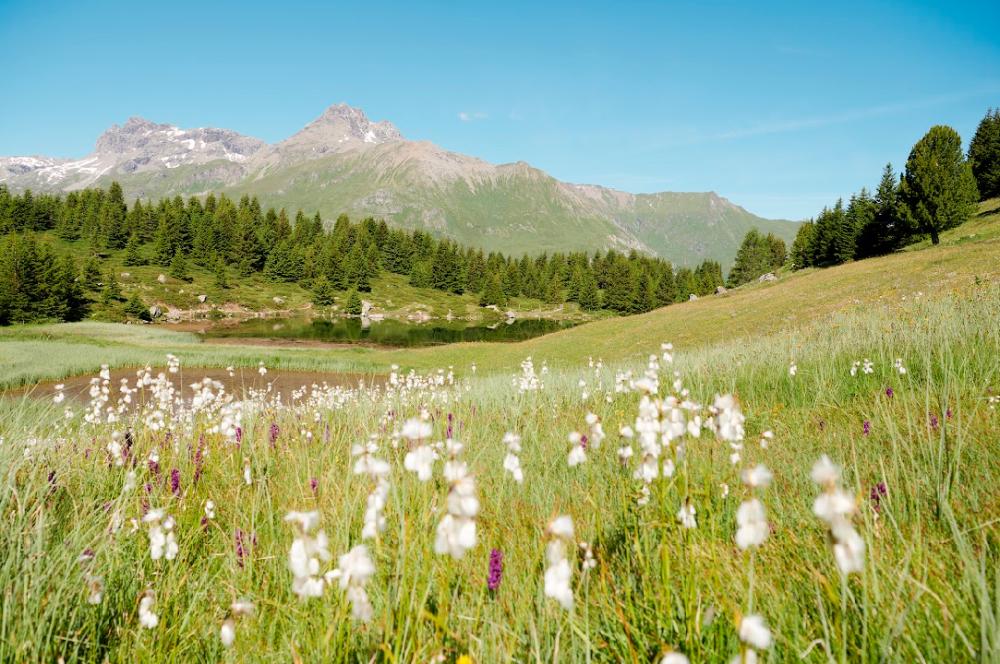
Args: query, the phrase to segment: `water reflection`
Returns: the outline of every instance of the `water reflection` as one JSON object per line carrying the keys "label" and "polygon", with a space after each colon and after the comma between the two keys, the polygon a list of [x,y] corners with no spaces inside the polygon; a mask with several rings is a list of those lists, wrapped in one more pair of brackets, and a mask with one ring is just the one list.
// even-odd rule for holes
{"label": "water reflection", "polygon": [[291,318],[287,319],[254,319],[231,325],[223,324],[206,330],[202,333],[205,338],[251,338],[281,340],[304,340],[339,343],[353,343],[400,347],[429,346],[467,341],[510,342],[523,340],[574,326],[574,322],[534,319],[488,324],[459,321],[434,321],[418,324],[389,319],[376,321],[356,318],[324,319]]}

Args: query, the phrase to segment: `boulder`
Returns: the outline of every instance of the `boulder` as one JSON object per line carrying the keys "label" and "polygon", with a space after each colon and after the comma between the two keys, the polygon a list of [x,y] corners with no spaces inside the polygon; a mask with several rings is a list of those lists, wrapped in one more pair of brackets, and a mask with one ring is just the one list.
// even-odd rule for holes
{"label": "boulder", "polygon": [[159,318],[162,314],[162,310],[158,305],[153,305],[149,307],[149,314],[151,319],[155,319]]}
{"label": "boulder", "polygon": [[373,308],[373,303],[367,300],[362,300],[361,305],[361,316],[367,318]]}
{"label": "boulder", "polygon": [[131,275],[129,272],[121,272],[120,274],[120,278],[124,280],[130,279]]}
{"label": "boulder", "polygon": [[199,303],[204,303],[207,301],[207,297],[209,297],[205,294],[201,294],[197,296]]}
{"label": "boulder", "polygon": [[273,303],[280,306],[284,304],[285,303],[285,299],[279,296],[274,296],[272,299]]}
{"label": "boulder", "polygon": [[758,282],[772,282],[777,280],[777,278],[774,274],[769,272],[763,275],[758,278]]}
{"label": "boulder", "polygon": [[694,301],[698,299],[698,297],[696,294],[692,293],[689,296],[689,301]]}
{"label": "boulder", "polygon": [[159,283],[164,284],[166,283],[167,279],[166,275],[165,275],[161,273],[161,274],[158,275],[157,280]]}
{"label": "boulder", "polygon": [[727,293],[727,289],[723,286],[717,286],[716,291],[715,289],[715,294],[719,295]]}

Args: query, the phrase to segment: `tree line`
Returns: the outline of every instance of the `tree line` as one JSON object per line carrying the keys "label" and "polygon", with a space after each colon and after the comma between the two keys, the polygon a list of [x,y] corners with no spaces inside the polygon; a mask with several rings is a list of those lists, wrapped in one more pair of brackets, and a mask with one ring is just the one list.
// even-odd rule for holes
{"label": "tree line", "polygon": [[[418,230],[406,231],[370,217],[354,223],[344,214],[328,227],[318,214],[309,217],[299,210],[291,219],[285,210],[263,209],[257,198],[244,195],[238,202],[223,194],[126,203],[121,186],[116,181],[106,190],[94,188],[57,195],[14,194],[0,184],[0,232],[11,245],[34,247],[29,252],[52,252],[31,234],[52,233],[65,240],[87,244],[91,254],[80,269],[69,258],[60,259],[66,275],[75,274],[79,285],[95,284],[96,292],[105,301],[121,300],[119,287],[101,257],[119,251],[126,266],[162,265],[173,277],[187,281],[192,263],[213,272],[217,286],[227,287],[232,279],[259,274],[270,281],[296,283],[311,290],[316,305],[331,305],[336,291],[368,292],[381,271],[404,275],[413,286],[457,294],[476,293],[482,306],[506,306],[512,297],[530,297],[554,304],[573,301],[586,310],[609,309],[623,314],[638,313],[711,292],[724,283],[720,263],[708,260],[696,267],[675,269],[669,262],[633,251],[573,252],[514,257],[462,245]],[[58,314],[38,304],[43,298],[23,288],[16,307],[0,299],[0,321],[25,321],[46,318],[75,319],[81,312]],[[41,273],[28,272],[13,258],[17,252],[6,252],[0,263],[0,291],[13,291],[26,280],[42,283]],[[129,308],[139,313],[142,303],[129,302]],[[355,295],[350,308],[358,308]]]}
{"label": "tree line", "polygon": [[879,183],[873,194],[866,188],[851,196],[846,206],[842,199],[823,209],[817,217],[801,226],[790,252],[792,268],[822,267],[891,253],[912,242],[927,238],[935,245],[939,243],[941,233],[966,221],[976,212],[978,201],[1000,196],[1000,111],[990,109],[980,123],[966,155],[962,152],[962,138],[953,128],[941,125],[932,127],[911,149],[903,171],[897,175],[890,163],[885,166]]}

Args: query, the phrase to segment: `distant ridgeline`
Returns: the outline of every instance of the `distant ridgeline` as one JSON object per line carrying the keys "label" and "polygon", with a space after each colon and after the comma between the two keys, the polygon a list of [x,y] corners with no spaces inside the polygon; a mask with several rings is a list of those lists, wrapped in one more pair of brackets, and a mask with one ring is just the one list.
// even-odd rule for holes
{"label": "distant ridgeline", "polygon": [[[332,304],[334,290],[368,291],[381,270],[408,276],[412,286],[480,295],[480,305],[504,306],[510,297],[532,297],[554,304],[572,300],[588,311],[604,308],[621,313],[638,313],[713,291],[724,282],[720,263],[707,260],[694,269],[674,269],[669,262],[632,252],[557,253],[517,258],[457,244],[419,231],[408,232],[369,218],[354,224],[343,214],[327,229],[318,214],[309,218],[299,211],[291,221],[284,209],[263,211],[256,198],[245,196],[237,202],[225,196],[174,198],[126,205],[120,185],[113,183],[108,190],[86,189],[61,195],[12,194],[0,184],[0,301],[0,324],[46,319],[74,320],[86,315],[86,291],[99,291],[106,301],[122,298],[112,271],[104,265],[100,256],[119,251],[125,265],[162,264],[174,278],[186,279],[189,262],[214,271],[217,284],[224,287],[228,279],[260,273],[270,281],[296,283],[312,290],[316,305]],[[80,269],[67,257],[55,259],[50,248],[34,234],[54,234],[65,241],[86,243],[91,255]],[[146,309],[135,297],[125,310],[138,316]],[[51,305],[62,298],[74,303],[67,311]]]}

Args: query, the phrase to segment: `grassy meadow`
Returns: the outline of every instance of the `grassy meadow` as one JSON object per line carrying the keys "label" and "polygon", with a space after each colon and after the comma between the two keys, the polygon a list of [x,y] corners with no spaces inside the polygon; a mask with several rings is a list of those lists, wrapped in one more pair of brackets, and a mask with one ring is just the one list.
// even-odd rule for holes
{"label": "grassy meadow", "polygon": [[[0,578],[4,578],[0,661],[549,662],[675,662],[670,653],[705,662],[1000,662],[1000,298],[1000,218],[992,211],[947,234],[941,246],[805,273],[633,317],[608,319],[514,345],[469,344],[414,350],[259,348],[202,344],[193,336],[157,327],[87,323],[0,330],[1,378],[10,386],[116,366],[165,365],[167,352],[178,356],[185,381],[171,394],[165,379],[145,388],[144,406],[120,404],[117,385],[95,387],[95,406],[24,397],[0,404]],[[191,401],[198,366],[258,366],[387,374],[401,367],[385,388],[312,389],[290,406],[256,394],[240,404],[209,384]],[[864,546],[860,566],[842,573],[827,524],[814,514],[814,501],[824,490],[809,475],[823,453],[839,466],[844,515]],[[766,511],[763,541],[744,550],[735,540],[743,504],[755,496]],[[636,474],[653,453],[638,441],[650,421],[661,431],[680,421],[680,432],[655,452],[655,479]],[[441,523],[474,521],[474,542],[458,536],[460,558],[438,547]],[[768,487],[746,485],[744,473],[762,464],[775,476]],[[176,556],[153,557],[166,530],[176,541]],[[427,482],[416,475],[416,451],[433,456]],[[315,511],[319,526],[288,523],[286,514]],[[364,543],[371,567],[340,557]],[[356,473],[366,455],[386,463],[382,471]],[[301,578],[296,549],[317,563]],[[304,577],[319,596],[302,598],[295,591]],[[550,527],[559,516],[571,517],[573,533]],[[570,570],[566,598],[555,568]],[[521,436],[517,453],[503,439],[508,431]],[[673,362],[660,354],[662,342],[674,342]],[[530,355],[538,387],[521,366]],[[516,455],[523,483],[508,467]],[[750,627],[759,615],[767,634]]]}

